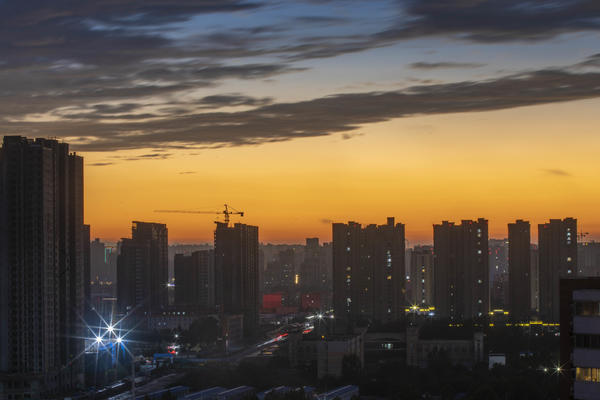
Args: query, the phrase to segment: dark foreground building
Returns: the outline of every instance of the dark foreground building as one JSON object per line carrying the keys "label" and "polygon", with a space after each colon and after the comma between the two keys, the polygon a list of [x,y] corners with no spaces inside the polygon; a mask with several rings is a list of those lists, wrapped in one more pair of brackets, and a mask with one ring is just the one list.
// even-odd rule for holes
{"label": "dark foreground building", "polygon": [[84,290],[83,167],[83,158],[69,152],[68,144],[52,140],[5,136],[0,154],[0,398],[16,399],[27,398],[33,399],[52,398],[55,394],[83,387],[83,361],[78,357],[84,349],[82,316],[84,311]]}
{"label": "dark foreground building", "polygon": [[480,217],[477,221],[463,220],[460,225],[456,225],[452,222],[444,221],[438,225],[434,225],[434,296],[435,312],[438,317],[447,318],[453,321],[461,321],[475,319],[487,316],[489,309],[489,268],[488,245],[488,221]]}
{"label": "dark foreground building", "polygon": [[385,225],[372,224],[364,227],[355,222],[333,224],[333,302],[336,319],[370,319],[384,323],[398,320],[403,316],[405,303],[404,292],[405,270],[405,229],[403,223],[396,224],[394,218],[390,217]]}
{"label": "dark foreground building", "polygon": [[217,226],[214,235],[215,272],[216,292],[216,302],[221,313],[243,315],[243,326],[244,336],[249,337],[253,336],[258,332],[259,322],[259,282],[258,259],[258,227],[237,223],[232,228],[226,223],[217,222]]}
{"label": "dark foreground building", "polygon": [[581,279],[560,279],[560,370],[558,371],[560,379],[560,400],[567,400],[573,399],[582,400],[600,399],[600,278],[585,278]]}

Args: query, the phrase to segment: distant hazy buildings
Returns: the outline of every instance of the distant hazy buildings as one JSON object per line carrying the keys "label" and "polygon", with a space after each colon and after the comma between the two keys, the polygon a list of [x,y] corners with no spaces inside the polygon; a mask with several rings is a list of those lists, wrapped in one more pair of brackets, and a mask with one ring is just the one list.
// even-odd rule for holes
{"label": "distant hazy buildings", "polygon": [[518,220],[514,223],[508,224],[509,258],[509,274],[510,290],[509,303],[510,315],[514,321],[527,321],[531,313],[531,245],[530,224],[528,221]]}
{"label": "distant hazy buildings", "polygon": [[489,313],[489,294],[488,221],[481,218],[476,221],[465,220],[459,225],[446,221],[434,226],[434,288],[435,292],[434,301],[437,315],[456,321],[468,320],[485,316]]}
{"label": "distant hazy buildings", "polygon": [[577,274],[577,220],[572,218],[565,218],[564,220],[552,219],[547,223],[538,225],[539,261],[539,314],[544,321],[553,322],[559,322],[559,282],[561,278],[574,278]]}
{"label": "distant hazy buildings", "polygon": [[221,312],[232,314],[244,314],[243,327],[245,336],[253,336],[258,332],[259,314],[258,249],[258,227],[237,223],[232,227],[219,222],[214,235],[216,302]]}
{"label": "distant hazy buildings", "polygon": [[83,159],[75,154],[70,154],[68,144],[46,139],[32,140],[16,136],[5,136],[0,154],[0,398],[52,398],[55,393],[83,386],[83,366],[79,355],[84,349],[82,324],[80,318],[83,314],[85,293],[83,209]]}
{"label": "distant hazy buildings", "polygon": [[196,251],[189,255],[180,254],[176,254],[174,258],[175,288],[175,301],[176,305],[182,305],[195,306],[205,311],[214,312],[215,304],[215,281],[214,250],[203,250],[201,251]]}
{"label": "distant hazy buildings", "polygon": [[299,280],[301,285],[306,288],[313,288],[318,290],[326,280],[326,274],[322,269],[320,255],[320,247],[318,238],[307,238],[304,254],[304,259],[301,265]]}
{"label": "distant hazy buildings", "polygon": [[132,221],[132,237],[122,239],[117,264],[117,286],[119,307],[123,313],[136,308],[141,312],[153,313],[160,310],[168,305],[167,289],[168,277],[168,231],[166,225],[155,223]]}
{"label": "distant hazy buildings", "polygon": [[405,270],[405,233],[403,223],[395,224],[394,218],[388,218],[386,225],[370,225],[363,227],[355,222],[333,224],[333,301],[336,318],[348,318],[352,319],[367,318],[382,322],[395,321],[403,316],[405,303],[404,292]]}

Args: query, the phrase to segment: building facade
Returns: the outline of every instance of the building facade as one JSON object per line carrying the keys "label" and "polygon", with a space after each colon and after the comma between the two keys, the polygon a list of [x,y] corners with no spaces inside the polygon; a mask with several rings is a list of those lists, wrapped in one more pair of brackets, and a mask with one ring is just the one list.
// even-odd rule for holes
{"label": "building facade", "polygon": [[178,305],[191,305],[207,311],[214,312],[215,305],[214,250],[202,250],[196,251],[189,255],[180,254],[176,254],[174,258],[175,288],[175,303]]}
{"label": "building facade", "polygon": [[581,400],[600,399],[600,278],[560,279],[560,369],[559,373],[560,381],[560,400],[566,400],[574,399]]}
{"label": "building facade", "polygon": [[426,307],[433,306],[433,296],[434,274],[433,265],[434,261],[433,246],[415,246],[410,252],[409,262],[410,267],[407,276],[407,297],[408,303],[412,306],[417,306],[422,308]]}
{"label": "building facade", "polygon": [[514,223],[508,224],[509,246],[509,280],[510,284],[509,291],[509,309],[512,320],[517,322],[529,320],[531,312],[531,254],[530,225],[528,221],[518,220]]}
{"label": "building facade", "polygon": [[572,278],[577,276],[577,219],[567,218],[563,220],[553,218],[547,223],[538,225],[539,286],[539,312],[541,319],[547,322],[559,322],[559,282],[561,278]]}
{"label": "building facade", "polygon": [[394,218],[389,217],[385,225],[369,225],[363,228],[360,224],[354,222],[333,224],[333,302],[336,318],[357,319],[364,318],[386,323],[403,317],[405,302],[405,232],[404,225],[400,223],[396,224]]}
{"label": "building facade", "polygon": [[214,237],[216,297],[216,303],[220,312],[231,314],[242,314],[244,319],[243,324],[245,336],[253,336],[258,332],[259,316],[258,227],[237,223],[232,228],[225,223],[218,222]]}
{"label": "building facade", "polygon": [[17,136],[5,136],[0,154],[0,395],[11,399],[32,398],[47,398],[54,394],[72,390],[83,386],[83,361],[77,357],[84,349],[82,324],[80,318],[84,311],[85,288],[84,281],[83,177],[83,158],[69,152],[68,144],[46,139],[29,139]]}
{"label": "building facade", "polygon": [[132,221],[132,237],[121,239],[120,253],[117,260],[117,297],[121,312],[128,312],[135,309],[139,313],[144,312],[148,315],[163,309],[168,305],[167,285],[168,281],[168,231],[166,225],[157,223]]}
{"label": "building facade", "polygon": [[489,311],[489,269],[488,246],[488,221],[481,218],[476,221],[465,220],[459,225],[446,221],[434,226],[434,301],[436,316],[455,321],[470,320],[486,316]]}
{"label": "building facade", "polygon": [[588,242],[578,243],[578,277],[596,277],[600,276],[600,242],[590,241]]}

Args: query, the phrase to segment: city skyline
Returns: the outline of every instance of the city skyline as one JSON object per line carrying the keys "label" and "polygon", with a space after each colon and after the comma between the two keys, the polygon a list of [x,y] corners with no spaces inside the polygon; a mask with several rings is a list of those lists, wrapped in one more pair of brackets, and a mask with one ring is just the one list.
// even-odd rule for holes
{"label": "city skyline", "polygon": [[600,399],[600,161],[600,113],[600,0],[29,0],[0,0],[0,400],[101,399],[396,399]]}
{"label": "city skyline", "polygon": [[407,239],[420,244],[428,241],[434,222],[484,217],[490,221],[490,237],[501,237],[508,222],[524,218],[535,224],[550,218],[577,217],[590,238],[600,239],[600,217],[594,212],[600,189],[594,182],[599,170],[595,149],[600,142],[596,132],[600,74],[598,5],[589,0],[551,2],[552,6],[537,2],[452,0],[423,3],[410,0],[351,1],[315,1],[227,0],[220,2],[97,2],[75,5],[62,1],[21,6],[11,0],[0,4],[0,43],[5,51],[0,66],[2,135],[58,137],[85,157],[86,215],[94,236],[114,240],[126,236],[131,220],[157,221],[171,226],[171,239],[180,243],[210,239],[211,219],[152,213],[156,209],[218,209],[226,202],[248,213],[241,222],[261,225],[262,241],[297,243],[312,235],[331,240],[327,221],[377,221],[394,214],[407,226]]}

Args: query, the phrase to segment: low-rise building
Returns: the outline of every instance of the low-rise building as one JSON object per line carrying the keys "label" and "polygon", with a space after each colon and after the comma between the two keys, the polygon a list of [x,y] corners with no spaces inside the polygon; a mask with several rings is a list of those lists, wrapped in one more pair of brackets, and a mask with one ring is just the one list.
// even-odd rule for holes
{"label": "low-rise building", "polygon": [[423,368],[427,367],[430,360],[437,356],[441,356],[445,357],[453,364],[471,367],[480,362],[484,362],[484,336],[482,332],[472,332],[458,328],[453,331],[440,330],[433,327],[409,327],[407,330],[407,346],[406,355],[407,365]]}
{"label": "low-rise building", "polygon": [[327,335],[322,335],[315,333],[307,335],[300,333],[289,334],[289,350],[290,364],[292,367],[301,366],[308,366],[315,363],[317,367],[317,374],[319,378],[330,376],[338,377],[342,376],[342,368],[344,357],[351,356],[356,356],[362,367],[364,364],[364,332],[353,334],[341,335],[337,334]]}

